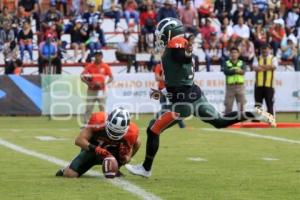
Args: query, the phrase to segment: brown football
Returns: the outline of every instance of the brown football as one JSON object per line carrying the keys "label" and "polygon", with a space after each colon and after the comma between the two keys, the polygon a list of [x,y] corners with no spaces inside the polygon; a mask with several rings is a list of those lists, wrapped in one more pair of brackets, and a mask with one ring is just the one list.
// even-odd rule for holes
{"label": "brown football", "polygon": [[114,158],[116,157],[109,156],[111,157],[107,157],[103,160],[102,165],[102,171],[103,173],[106,178],[114,178],[118,172],[119,168],[118,170],[118,163],[116,159]]}

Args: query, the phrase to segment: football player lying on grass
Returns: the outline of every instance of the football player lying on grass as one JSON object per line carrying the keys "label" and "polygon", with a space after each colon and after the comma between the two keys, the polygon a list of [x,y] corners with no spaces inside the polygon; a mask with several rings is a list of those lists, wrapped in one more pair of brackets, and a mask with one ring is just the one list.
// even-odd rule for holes
{"label": "football player lying on grass", "polygon": [[122,108],[116,108],[108,115],[104,112],[93,113],[86,127],[82,129],[79,135],[75,140],[75,144],[81,148],[80,153],[71,161],[70,165],[57,171],[56,176],[71,177],[69,178],[79,177],[95,165],[101,165],[106,158],[111,158],[112,157],[116,159],[118,168],[115,176],[120,176],[122,175],[118,169],[123,165],[130,162],[132,156],[133,157],[140,147],[139,130],[136,124],[130,121],[130,116],[128,111]]}

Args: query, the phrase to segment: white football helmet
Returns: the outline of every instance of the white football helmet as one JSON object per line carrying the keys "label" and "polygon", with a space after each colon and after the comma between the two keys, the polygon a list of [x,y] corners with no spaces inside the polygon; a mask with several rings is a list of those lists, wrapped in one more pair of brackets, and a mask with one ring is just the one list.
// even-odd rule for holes
{"label": "white football helmet", "polygon": [[130,115],[128,111],[121,107],[114,109],[108,116],[106,122],[106,132],[108,136],[111,140],[118,140],[122,139],[125,134],[127,133],[130,123]]}

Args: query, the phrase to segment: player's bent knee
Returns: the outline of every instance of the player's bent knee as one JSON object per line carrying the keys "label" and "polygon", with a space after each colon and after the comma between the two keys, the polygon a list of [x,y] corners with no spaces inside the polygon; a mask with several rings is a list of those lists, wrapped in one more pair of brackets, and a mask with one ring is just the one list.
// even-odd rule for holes
{"label": "player's bent knee", "polygon": [[73,170],[69,168],[66,168],[64,171],[64,177],[71,178],[78,178],[79,176],[79,174]]}
{"label": "player's bent knee", "polygon": [[130,157],[133,157],[139,149],[141,145],[141,141],[140,137],[138,137],[136,142],[133,146],[132,152],[132,156]]}
{"label": "player's bent knee", "polygon": [[133,147],[133,149],[137,151],[140,147],[141,145],[141,141],[140,137],[138,137],[136,142]]}

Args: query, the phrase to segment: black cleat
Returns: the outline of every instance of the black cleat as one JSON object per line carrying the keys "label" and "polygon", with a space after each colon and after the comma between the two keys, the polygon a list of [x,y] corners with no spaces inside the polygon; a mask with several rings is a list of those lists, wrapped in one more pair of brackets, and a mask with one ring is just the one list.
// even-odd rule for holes
{"label": "black cleat", "polygon": [[59,169],[56,173],[55,176],[60,177],[64,175],[63,169]]}

